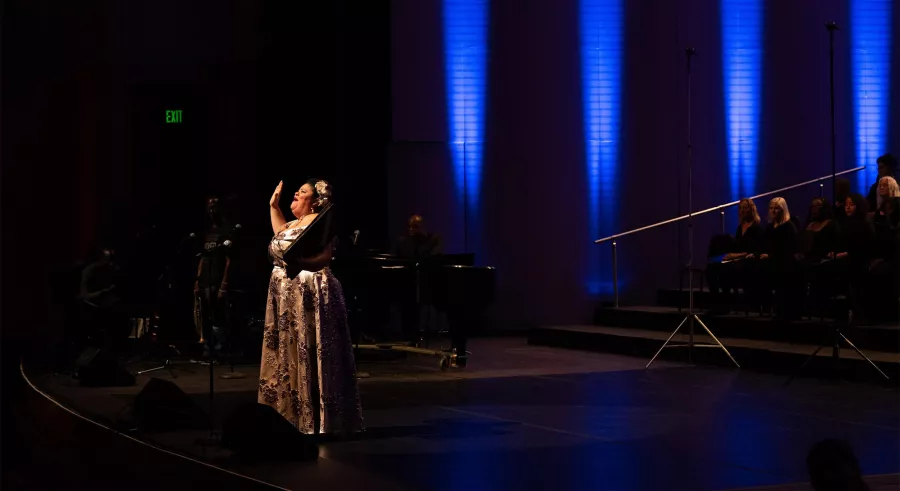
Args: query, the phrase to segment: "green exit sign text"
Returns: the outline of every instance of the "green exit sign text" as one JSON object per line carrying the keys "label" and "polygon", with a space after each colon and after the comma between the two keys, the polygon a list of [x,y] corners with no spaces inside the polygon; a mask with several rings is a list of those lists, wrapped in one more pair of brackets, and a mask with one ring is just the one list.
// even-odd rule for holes
{"label": "green exit sign text", "polygon": [[182,110],[166,110],[166,123],[182,123],[183,121],[182,114]]}

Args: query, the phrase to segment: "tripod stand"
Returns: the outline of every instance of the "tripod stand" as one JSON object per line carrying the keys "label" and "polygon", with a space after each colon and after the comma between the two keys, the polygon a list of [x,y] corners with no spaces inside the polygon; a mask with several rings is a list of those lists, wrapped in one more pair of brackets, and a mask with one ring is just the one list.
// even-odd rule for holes
{"label": "tripod stand", "polygon": [[[169,297],[172,287],[172,263],[175,257],[180,255],[184,244],[196,236],[192,233],[186,237],[177,245],[173,256],[170,256],[162,272],[156,279],[156,288],[154,304],[154,310],[158,310],[168,302]],[[177,378],[175,371],[178,367],[177,363],[173,362],[173,358],[181,356],[181,352],[173,344],[167,344],[163,364],[159,366],[136,372],[137,377],[138,376],[163,370],[168,370],[173,379]],[[156,318],[155,327],[151,327],[152,335],[156,336],[159,332],[161,322]],[[163,322],[171,322],[171,320],[167,319],[163,315]]]}
{"label": "tripod stand", "polygon": [[[686,347],[688,351],[688,361],[692,362],[692,353],[694,348],[721,348],[732,362],[739,368],[741,367],[734,359],[726,348],[694,312],[693,269],[694,260],[693,241],[692,172],[693,171],[692,152],[691,111],[691,61],[696,52],[694,48],[690,47],[684,49],[686,57],[687,97],[687,135],[688,165],[689,174],[688,179],[688,217],[687,221],[689,258],[687,266],[689,271],[689,304],[687,314],[644,368],[649,368],[665,348],[679,348]],[[697,344],[694,340],[694,332],[695,322],[699,324],[713,340],[716,344]],[[671,343],[672,339],[687,322],[689,339],[687,343]]]}
{"label": "tripod stand", "polygon": [[[789,385],[798,374],[803,371],[806,367],[816,356],[821,349],[830,344],[832,348],[832,363],[836,366],[840,359],[840,344],[842,340],[855,350],[857,354],[872,366],[885,380],[891,380],[879,367],[858,348],[851,341],[842,331],[839,322],[836,318],[829,338],[816,348],[803,364],[785,381],[785,386]],[[824,24],[829,34],[830,91],[831,131],[832,174],[833,202],[837,203],[836,170],[836,142],[835,119],[835,96],[834,73],[834,34],[839,28],[835,22]],[[852,309],[848,314],[848,327],[852,322]],[[835,260],[837,260],[837,252],[835,251]]]}

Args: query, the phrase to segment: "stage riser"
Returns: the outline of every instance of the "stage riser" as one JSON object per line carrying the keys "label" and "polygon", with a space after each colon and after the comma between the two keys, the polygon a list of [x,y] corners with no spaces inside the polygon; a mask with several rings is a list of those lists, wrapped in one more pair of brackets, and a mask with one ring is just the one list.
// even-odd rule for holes
{"label": "stage riser", "polygon": [[[656,305],[661,306],[675,308],[687,308],[689,301],[689,292],[686,288],[682,290],[676,289],[658,289],[656,299]],[[702,291],[695,291],[694,296],[695,308],[704,310],[714,307],[712,294],[708,291],[704,290]],[[846,310],[846,299],[843,297],[839,297],[833,301],[829,300],[826,311],[827,315],[831,315],[837,312],[842,312]],[[743,296],[732,296],[731,302],[734,304],[730,306],[734,311],[744,311]],[[820,315],[820,313],[815,306],[811,305],[809,307],[810,314]]]}
{"label": "stage riser", "polygon": [[[621,336],[612,334],[550,329],[535,329],[529,337],[529,344],[533,345],[628,355],[650,359],[662,345],[664,341],[636,336]],[[847,347],[841,351],[841,358],[836,365],[831,357],[817,357],[802,372],[803,376],[830,378],[837,376],[845,380],[863,382],[885,383],[894,386],[900,385],[900,363],[878,363],[879,367],[892,378],[890,382],[884,382],[873,368]],[[777,352],[761,349],[729,347],[731,353],[744,370],[787,375],[793,374],[806,360],[808,355]],[[695,348],[693,352],[693,363],[733,368],[734,366],[720,348]],[[667,349],[659,356],[666,361],[687,362],[687,350],[680,348]],[[831,352],[831,347],[825,347],[823,351]]]}
{"label": "stage riser", "polygon": [[[775,341],[818,345],[830,335],[828,327],[815,321],[796,322],[787,325],[773,321],[771,317],[761,317],[757,314],[730,316],[705,316],[701,314],[702,321],[719,337]],[[608,308],[598,308],[595,313],[595,324],[605,326],[643,329],[672,332],[684,317],[684,313],[646,310],[631,310]],[[856,327],[844,329],[844,334],[862,349],[870,349],[895,353],[900,352],[900,330],[890,329]],[[700,333],[703,328],[697,324],[695,332]]]}

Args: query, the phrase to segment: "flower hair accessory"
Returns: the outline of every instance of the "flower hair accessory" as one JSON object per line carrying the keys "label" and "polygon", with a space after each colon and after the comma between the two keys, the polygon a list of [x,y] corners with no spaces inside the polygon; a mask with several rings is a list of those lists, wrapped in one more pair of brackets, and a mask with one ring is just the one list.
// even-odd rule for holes
{"label": "flower hair accessory", "polygon": [[316,183],[315,187],[318,198],[316,202],[317,206],[322,206],[331,198],[332,190],[330,185],[327,181],[321,180]]}

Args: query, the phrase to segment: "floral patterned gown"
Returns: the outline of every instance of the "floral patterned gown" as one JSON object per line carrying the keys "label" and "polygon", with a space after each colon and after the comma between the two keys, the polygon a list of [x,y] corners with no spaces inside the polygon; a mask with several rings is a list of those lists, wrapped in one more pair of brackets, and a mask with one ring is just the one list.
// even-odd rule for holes
{"label": "floral patterned gown", "polygon": [[258,395],[258,402],[272,406],[304,434],[327,433],[349,434],[363,430],[362,416],[351,339],[347,322],[345,304],[341,286],[328,267],[318,272],[303,271],[294,279],[289,278],[284,267],[283,252],[305,227],[286,230],[276,235],[270,243],[269,252],[275,264],[270,280],[267,305]]}

